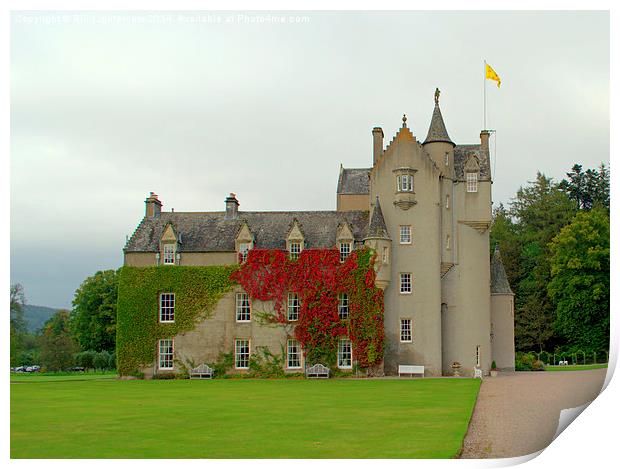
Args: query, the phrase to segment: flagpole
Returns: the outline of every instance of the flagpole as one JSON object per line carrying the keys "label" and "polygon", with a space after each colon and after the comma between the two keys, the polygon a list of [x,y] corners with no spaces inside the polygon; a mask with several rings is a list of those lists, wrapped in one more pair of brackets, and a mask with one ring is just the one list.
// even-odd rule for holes
{"label": "flagpole", "polygon": [[486,130],[486,77],[486,60],[484,60],[483,68],[483,130]]}

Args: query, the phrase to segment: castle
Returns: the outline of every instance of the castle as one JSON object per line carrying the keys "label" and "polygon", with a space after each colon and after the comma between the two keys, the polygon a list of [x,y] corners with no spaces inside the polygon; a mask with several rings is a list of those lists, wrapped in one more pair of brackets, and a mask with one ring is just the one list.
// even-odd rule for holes
{"label": "castle", "polygon": [[[418,141],[403,118],[401,127],[386,147],[381,127],[373,128],[372,166],[365,168],[341,168],[337,186],[337,207],[336,211],[251,212],[239,211],[239,202],[233,193],[226,199],[224,212],[163,212],[161,202],[153,192],[146,200],[146,215],[124,248],[125,266],[184,265],[225,265],[238,263],[252,248],[287,250],[293,258],[306,248],[338,248],[343,258],[356,248],[368,246],[376,252],[376,285],[384,290],[385,347],[383,369],[386,375],[396,374],[399,365],[424,365],[427,377],[453,374],[452,364],[459,362],[462,374],[469,375],[478,367],[486,375],[495,361],[499,369],[514,370],[514,315],[513,296],[497,249],[490,260],[489,231],[491,220],[491,179],[489,145],[490,131],[482,130],[478,144],[456,145],[449,136],[440,110],[438,90],[429,129],[423,142]],[[177,369],[175,357],[182,355],[198,363],[214,361],[221,352],[234,351],[236,370],[247,369],[248,357],[259,345],[278,351],[282,347],[287,353],[286,370],[298,370],[304,368],[303,353],[283,328],[264,327],[252,318],[253,305],[245,292],[239,286],[219,300],[212,315],[198,323],[194,329],[153,343],[158,355],[155,363],[141,371],[147,376]],[[158,311],[143,311],[163,322],[174,320],[175,292],[160,293]],[[338,366],[347,369],[355,361],[350,342],[338,345]]]}

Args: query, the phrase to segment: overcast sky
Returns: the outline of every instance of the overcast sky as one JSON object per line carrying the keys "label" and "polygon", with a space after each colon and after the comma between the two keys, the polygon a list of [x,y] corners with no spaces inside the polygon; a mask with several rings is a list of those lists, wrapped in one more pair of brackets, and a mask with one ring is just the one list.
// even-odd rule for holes
{"label": "overcast sky", "polygon": [[159,194],[165,210],[190,211],[223,210],[227,192],[237,192],[242,210],[335,210],[338,167],[369,167],[372,160],[371,128],[382,125],[387,144],[399,127],[404,112],[417,139],[424,140],[432,112],[435,86],[441,89],[441,106],[448,132],[455,143],[477,143],[482,126],[483,60],[487,60],[502,78],[502,88],[487,83],[488,127],[498,130],[493,200],[508,203],[518,188],[534,178],[537,170],[560,180],[576,161],[590,168],[609,161],[609,17],[606,12],[460,13],[419,12],[401,13],[313,13],[275,14],[287,21],[270,21],[267,13],[159,14],[107,14],[14,13],[11,24],[11,281],[23,283],[29,304],[69,308],[74,292],[84,278],[98,270],[120,267],[125,236],[131,234],[144,214],[144,200],[150,190]]}

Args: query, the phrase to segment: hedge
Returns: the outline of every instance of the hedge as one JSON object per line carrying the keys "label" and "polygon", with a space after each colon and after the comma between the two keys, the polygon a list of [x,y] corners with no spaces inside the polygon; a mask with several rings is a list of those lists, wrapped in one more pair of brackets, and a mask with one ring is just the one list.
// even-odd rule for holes
{"label": "hedge", "polygon": [[[138,375],[141,368],[150,366],[154,363],[157,353],[156,346],[158,339],[169,338],[193,329],[198,321],[209,317],[221,297],[233,287],[234,283],[230,278],[231,273],[239,266],[178,266],[132,267],[125,266],[121,270],[119,279],[117,313],[117,329],[116,344],[117,368],[120,375]],[[159,294],[165,292],[175,292],[175,323],[159,323]]]}

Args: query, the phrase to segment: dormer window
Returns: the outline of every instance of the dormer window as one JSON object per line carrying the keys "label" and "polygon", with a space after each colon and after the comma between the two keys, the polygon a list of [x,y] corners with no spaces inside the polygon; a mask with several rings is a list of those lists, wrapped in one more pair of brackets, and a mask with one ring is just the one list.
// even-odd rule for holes
{"label": "dormer window", "polygon": [[164,244],[163,249],[163,264],[166,265],[174,265],[175,263],[176,247],[174,244]]}
{"label": "dormer window", "polygon": [[251,243],[243,242],[239,244],[239,263],[243,263],[247,261],[248,252],[251,248]]}
{"label": "dormer window", "polygon": [[413,174],[401,174],[397,176],[397,192],[413,192]]}
{"label": "dormer window", "polygon": [[253,241],[254,237],[246,221],[244,220],[236,236],[235,243],[237,255],[237,261],[241,264],[247,261],[248,253],[253,247]]}
{"label": "dormer window", "polygon": [[301,243],[299,242],[291,242],[289,247],[289,251],[290,259],[293,260],[297,260],[299,257],[301,250]]}
{"label": "dormer window", "polygon": [[340,254],[340,262],[342,263],[346,261],[351,252],[351,247],[352,243],[350,242],[340,242],[340,250],[339,248]]}
{"label": "dormer window", "polygon": [[467,172],[466,175],[466,191],[469,193],[473,193],[478,192],[478,173],[476,172]]}

